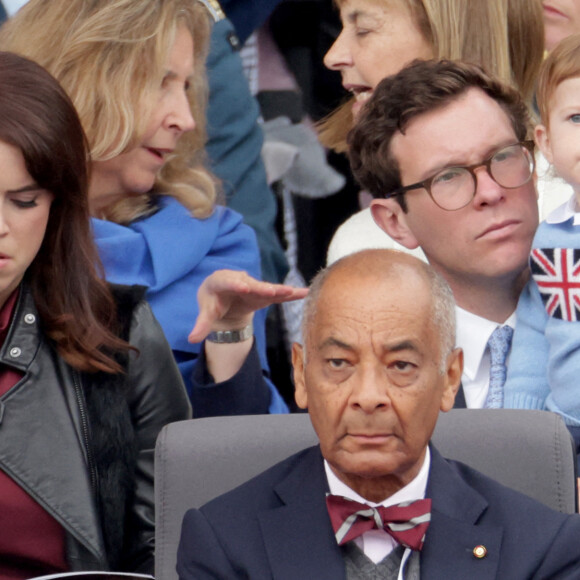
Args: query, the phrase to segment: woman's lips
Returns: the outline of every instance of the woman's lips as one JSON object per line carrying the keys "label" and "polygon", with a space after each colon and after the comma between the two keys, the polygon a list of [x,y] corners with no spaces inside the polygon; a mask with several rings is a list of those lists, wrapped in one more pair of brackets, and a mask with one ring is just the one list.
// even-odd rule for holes
{"label": "woman's lips", "polygon": [[544,4],[543,8],[545,13],[550,17],[554,17],[559,18],[566,19],[568,18],[566,14],[565,14],[559,10],[549,5]]}

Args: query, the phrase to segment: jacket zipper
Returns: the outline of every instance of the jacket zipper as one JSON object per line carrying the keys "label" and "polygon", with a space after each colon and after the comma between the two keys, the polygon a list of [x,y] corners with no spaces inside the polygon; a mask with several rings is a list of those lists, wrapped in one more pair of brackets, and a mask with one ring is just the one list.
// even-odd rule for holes
{"label": "jacket zipper", "polygon": [[90,442],[90,429],[87,416],[85,398],[80,383],[77,372],[73,370],[73,383],[81,420],[81,427],[84,444],[87,455],[87,459],[90,478],[91,488],[96,502],[97,500],[97,476],[92,449]]}

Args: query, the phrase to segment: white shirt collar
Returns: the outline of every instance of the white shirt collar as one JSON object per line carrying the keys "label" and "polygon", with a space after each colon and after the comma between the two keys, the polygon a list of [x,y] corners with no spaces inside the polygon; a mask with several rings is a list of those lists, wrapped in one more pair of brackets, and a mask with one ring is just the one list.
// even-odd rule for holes
{"label": "white shirt collar", "polygon": [[575,195],[573,194],[566,202],[552,211],[547,217],[545,221],[549,224],[559,224],[569,220],[569,219],[573,218],[573,225],[580,225],[580,212],[577,211],[576,206]]}
{"label": "white shirt collar", "polygon": [[[431,460],[429,447],[427,447],[424,462],[416,477],[404,487],[380,503],[373,503],[362,497],[344,483],[335,475],[327,461],[323,460],[330,492],[332,494],[346,497],[352,500],[368,504],[374,507],[379,506],[387,507],[405,501],[410,501],[425,498]],[[385,530],[372,530],[353,540],[357,545],[375,564],[379,562],[393,550],[398,544]]]}

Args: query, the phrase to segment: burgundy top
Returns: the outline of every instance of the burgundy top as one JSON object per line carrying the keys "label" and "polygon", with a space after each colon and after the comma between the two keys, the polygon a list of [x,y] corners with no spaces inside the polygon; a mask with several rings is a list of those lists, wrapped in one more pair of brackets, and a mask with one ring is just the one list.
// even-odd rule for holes
{"label": "burgundy top", "polygon": [[[65,532],[61,525],[6,474],[0,468],[0,580],[24,580],[32,577],[69,570],[65,555]],[[8,299],[0,311],[0,346],[4,344],[19,292],[17,288]],[[0,397],[8,392],[22,377],[22,373],[5,365],[0,365]],[[23,436],[27,436],[25,426],[23,424]]]}

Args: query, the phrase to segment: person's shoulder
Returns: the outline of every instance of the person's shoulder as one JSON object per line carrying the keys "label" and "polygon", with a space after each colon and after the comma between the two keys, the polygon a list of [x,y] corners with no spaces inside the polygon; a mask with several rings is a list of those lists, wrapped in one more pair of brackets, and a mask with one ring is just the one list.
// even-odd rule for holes
{"label": "person's shoulder", "polygon": [[558,528],[567,520],[580,532],[580,516],[576,514],[566,514],[556,511],[535,499],[504,485],[473,468],[459,461],[445,459],[448,466],[473,490],[485,499],[488,504],[485,517],[489,520],[517,525],[518,528],[536,524],[541,521],[543,525],[550,526],[553,533],[557,532]]}
{"label": "person's shoulder", "polygon": [[109,288],[118,308],[123,309],[128,309],[132,310],[141,302],[145,300],[145,296],[147,289],[145,286],[139,285],[129,285],[110,283],[108,283]]}
{"label": "person's shoulder", "polygon": [[252,513],[278,505],[279,501],[273,492],[277,484],[282,481],[299,467],[304,467],[305,462],[309,464],[322,462],[319,446],[313,446],[300,451],[281,461],[228,492],[210,501],[200,508],[208,518],[220,514],[240,514],[240,518],[245,514]]}
{"label": "person's shoulder", "polygon": [[[577,540],[580,535],[580,515],[560,513],[525,495],[503,485],[463,463],[452,460],[444,460],[431,472],[428,493],[432,500],[431,538],[428,531],[425,547],[433,562],[443,549],[460,548],[458,554],[467,546],[471,554],[472,541],[485,541],[489,552],[489,562],[498,568],[493,577],[514,579],[543,578],[580,578],[580,551],[577,546]],[[474,572],[474,561],[468,558],[462,562],[455,562],[460,577],[467,577],[468,571]]]}

